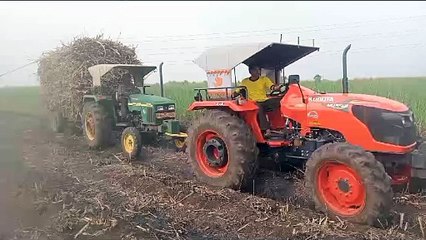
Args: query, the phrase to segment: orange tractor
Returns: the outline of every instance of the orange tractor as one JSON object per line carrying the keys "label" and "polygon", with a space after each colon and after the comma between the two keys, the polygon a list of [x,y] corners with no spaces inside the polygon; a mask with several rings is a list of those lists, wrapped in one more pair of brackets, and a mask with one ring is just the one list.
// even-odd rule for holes
{"label": "orange tractor", "polygon": [[[350,44],[345,50],[343,56],[343,93],[320,93],[300,85],[298,75],[290,75],[285,83],[284,67],[318,50],[314,47],[276,43],[259,43],[215,48],[207,50],[194,62],[207,72],[209,87],[204,89],[195,89],[195,100],[189,107],[189,111],[202,110],[200,116],[194,119],[188,132],[187,144],[190,161],[198,179],[210,185],[235,189],[240,189],[251,184],[260,163],[266,156],[282,162],[304,162],[306,188],[312,196],[318,210],[353,222],[375,224],[377,220],[388,216],[392,204],[393,192],[392,185],[409,184],[414,178],[421,179],[426,178],[426,169],[425,148],[418,135],[412,111],[405,104],[382,97],[349,93],[346,66],[346,57]],[[232,72],[236,73],[235,67],[240,64],[261,66],[263,72],[279,85],[281,89],[270,92],[268,100],[277,101],[277,107],[267,110],[267,117],[275,133],[271,136],[265,137],[259,127],[258,114],[258,106],[247,98],[247,89],[236,86],[237,82],[232,80]],[[233,94],[237,88],[245,90],[238,95]]]}

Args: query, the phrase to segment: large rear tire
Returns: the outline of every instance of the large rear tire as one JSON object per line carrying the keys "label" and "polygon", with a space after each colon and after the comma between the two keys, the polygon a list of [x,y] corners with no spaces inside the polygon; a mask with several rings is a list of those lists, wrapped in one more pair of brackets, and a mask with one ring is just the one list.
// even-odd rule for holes
{"label": "large rear tire", "polygon": [[317,210],[330,214],[333,217],[338,216],[339,218],[358,223],[373,225],[377,225],[378,220],[383,220],[388,217],[392,204],[393,193],[391,186],[391,179],[386,172],[382,164],[375,159],[374,155],[358,147],[345,143],[331,143],[318,148],[307,161],[305,175],[307,190],[312,194]]}
{"label": "large rear tire", "polygon": [[256,141],[250,129],[241,118],[231,113],[219,110],[208,110],[195,120],[189,129],[187,142],[190,161],[195,174],[199,180],[213,186],[238,190],[247,186],[252,180],[256,172],[258,164],[257,160],[258,154],[258,149],[256,145]]}
{"label": "large rear tire", "polygon": [[102,148],[107,146],[110,144],[112,136],[112,121],[108,115],[105,109],[100,105],[93,102],[89,102],[84,104],[83,111],[83,129],[86,140],[90,148]]}

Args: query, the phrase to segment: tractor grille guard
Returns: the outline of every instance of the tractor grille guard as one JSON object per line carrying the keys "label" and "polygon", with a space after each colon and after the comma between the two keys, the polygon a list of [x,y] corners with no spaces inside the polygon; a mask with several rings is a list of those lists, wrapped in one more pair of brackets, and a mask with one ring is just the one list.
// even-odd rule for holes
{"label": "tractor grille guard", "polygon": [[[196,101],[203,101],[203,99],[208,100],[232,100],[232,90],[238,89],[245,91],[241,93],[246,100],[248,95],[248,91],[247,87],[243,86],[238,86],[236,87],[229,87],[209,88],[195,88],[194,90],[196,93],[194,97],[195,102]],[[210,92],[214,92],[219,93],[219,97],[213,97],[208,93]],[[202,93],[204,93],[204,99]]]}
{"label": "tractor grille guard", "polygon": [[411,111],[401,112],[396,112],[372,107],[360,106],[356,105],[352,107],[352,111],[355,117],[366,125],[375,140],[386,143],[403,146],[407,146],[417,142],[417,132],[414,118]]}

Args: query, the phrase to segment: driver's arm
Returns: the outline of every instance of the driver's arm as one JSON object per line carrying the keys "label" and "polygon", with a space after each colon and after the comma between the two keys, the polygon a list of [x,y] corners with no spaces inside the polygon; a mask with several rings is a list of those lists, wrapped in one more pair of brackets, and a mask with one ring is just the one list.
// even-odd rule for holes
{"label": "driver's arm", "polygon": [[271,79],[269,77],[265,76],[264,79],[265,89],[272,91],[275,90],[276,86],[275,85]]}
{"label": "driver's arm", "polygon": [[[238,96],[236,95],[240,94],[242,88],[240,88],[236,88],[233,92],[232,95],[234,96]],[[238,85],[241,87],[241,86],[245,86],[244,81],[244,80]]]}

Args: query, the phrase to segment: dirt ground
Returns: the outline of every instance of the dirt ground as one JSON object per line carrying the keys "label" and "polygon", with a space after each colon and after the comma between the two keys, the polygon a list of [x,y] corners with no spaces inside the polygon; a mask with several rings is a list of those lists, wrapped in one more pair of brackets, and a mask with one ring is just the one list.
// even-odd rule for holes
{"label": "dirt ground", "polygon": [[184,153],[177,153],[171,148],[152,146],[144,147],[141,158],[137,161],[130,163],[122,160],[118,146],[102,151],[89,150],[81,137],[68,134],[54,134],[47,129],[45,120],[18,115],[0,113],[0,157],[0,239],[186,239],[424,239],[426,222],[426,196],[395,194],[393,219],[377,227],[356,225],[339,220],[332,220],[325,215],[314,211],[311,200],[305,193],[302,180],[297,173],[282,173],[263,169],[255,180],[253,189],[246,192],[239,192],[226,189],[216,189],[199,183],[194,178]]}

